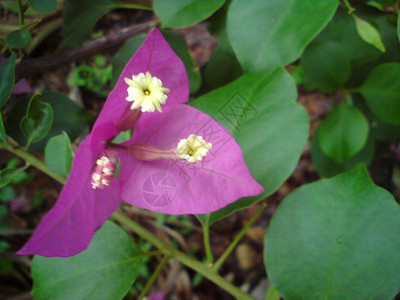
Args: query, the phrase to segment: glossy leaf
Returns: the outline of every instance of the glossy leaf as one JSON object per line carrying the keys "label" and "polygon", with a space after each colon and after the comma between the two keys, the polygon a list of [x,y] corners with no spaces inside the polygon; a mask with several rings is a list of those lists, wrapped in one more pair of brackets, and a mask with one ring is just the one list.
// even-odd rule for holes
{"label": "glossy leaf", "polygon": [[32,39],[30,32],[24,29],[20,29],[10,33],[6,36],[5,40],[7,44],[10,48],[19,49],[24,48],[29,46]]}
{"label": "glossy leaf", "polygon": [[87,0],[83,1],[79,0],[64,0],[63,15],[63,26],[62,31],[63,41],[60,48],[65,48],[77,46],[83,43],[90,33],[97,21],[110,10],[118,6],[118,1],[114,0]]}
{"label": "glossy leaf", "polygon": [[[32,145],[29,149],[38,152],[43,152],[48,141],[52,137],[61,134],[64,130],[73,142],[82,132],[93,116],[87,112],[79,105],[63,94],[56,92],[43,92],[39,97],[40,101],[50,104],[53,110],[54,116],[53,126],[45,138],[41,141]],[[20,121],[24,116],[26,112],[29,99],[22,99],[14,106],[9,115],[5,124],[6,129],[8,134],[20,144],[22,145],[26,144],[27,140],[20,130]]]}
{"label": "glossy leaf", "polygon": [[357,164],[362,163],[368,165],[371,161],[373,157],[375,148],[375,142],[371,135],[370,135],[365,144],[363,148],[356,154],[347,160],[342,163],[338,163],[333,160],[326,155],[322,150],[319,143],[318,134],[318,127],[312,140],[311,149],[311,153],[312,163],[315,169],[321,177],[327,178],[350,170],[354,168]]}
{"label": "glossy leaf", "polygon": [[160,18],[162,23],[164,27],[171,28],[182,28],[190,26],[198,23],[204,20],[209,17],[215,12],[224,4],[225,0],[202,1],[200,0],[187,0],[183,1],[177,0],[153,0],[153,7],[154,11],[158,18]]}
{"label": "glossy leaf", "polygon": [[[294,170],[304,146],[308,135],[308,117],[303,107],[295,102],[296,96],[296,88],[292,79],[284,69],[278,69],[272,72],[244,75],[232,83],[199,98],[190,104],[205,112],[221,123],[232,133],[242,150],[246,162],[253,177],[265,187],[265,192],[258,196],[241,199],[221,210],[213,213],[209,219],[209,225],[235,211],[249,206],[271,194],[281,185]],[[223,144],[224,141],[218,139],[218,132],[207,132],[216,148],[218,143]],[[204,215],[199,217],[205,221]]]}
{"label": "glossy leaf", "polygon": [[228,20],[227,24],[228,36],[231,43],[240,63],[246,71],[256,71],[271,70],[277,67],[286,65],[296,60],[310,41],[325,27],[333,16],[338,4],[338,0],[328,0],[324,1],[314,0],[309,1],[297,0],[282,1],[280,0],[269,0],[271,1],[260,0],[252,1],[251,6],[247,0],[233,0],[228,11]]}
{"label": "glossy leaf", "polygon": [[57,300],[66,299],[122,299],[128,291],[138,275],[141,268],[146,261],[141,250],[121,228],[111,222],[107,222],[96,233],[88,249],[81,253],[75,256],[66,258],[48,258],[40,256],[35,256],[32,263],[33,289],[32,293],[35,299],[52,299]]}
{"label": "glossy leaf", "polygon": [[0,112],[0,143],[4,142],[5,140],[6,142],[6,134],[3,122],[2,115]]}
{"label": "glossy leaf", "polygon": [[400,290],[400,256],[396,254],[400,248],[400,237],[397,232],[400,225],[400,207],[391,194],[379,187],[375,186],[369,177],[366,168],[360,164],[352,171],[335,177],[302,186],[284,199],[279,206],[272,219],[266,235],[265,244],[265,260],[268,277],[284,299],[392,299]]}
{"label": "glossy leaf", "polygon": [[31,99],[29,103],[27,111],[25,117],[21,121],[21,129],[22,133],[26,136],[28,140],[28,144],[33,142],[37,142],[44,138],[50,130],[53,124],[53,111],[49,103],[45,103],[40,101],[38,96],[34,95]]}
{"label": "glossy leaf", "polygon": [[336,162],[340,164],[347,160],[361,150],[365,144],[368,136],[369,128],[368,122],[364,115],[355,107],[351,106],[344,102],[341,103],[341,104],[334,108],[322,122],[319,126],[318,137],[320,146],[325,154]]}
{"label": "glossy leaf", "polygon": [[400,63],[387,63],[379,66],[373,70],[359,90],[365,99],[372,112],[382,120],[388,123],[395,124],[400,124]]}
{"label": "glossy leaf", "polygon": [[12,92],[14,86],[15,76],[15,56],[13,53],[8,60],[1,63],[0,64],[0,70],[1,68],[0,77],[0,109],[2,108],[10,96]]}
{"label": "glossy leaf", "polygon": [[36,11],[40,13],[48,13],[54,11],[57,7],[57,0],[32,0],[31,5],[32,8]]}
{"label": "glossy leaf", "polygon": [[357,31],[360,37],[366,42],[372,45],[382,52],[386,52],[385,46],[384,46],[379,33],[376,29],[376,28],[366,21],[360,18],[353,15],[354,20],[355,20]]}
{"label": "glossy leaf", "polygon": [[229,52],[225,52],[221,47],[217,47],[212,54],[204,69],[204,77],[208,87],[214,89],[225,85],[240,77],[243,73],[242,69],[239,63],[236,58],[233,54]]}
{"label": "glossy leaf", "polygon": [[351,68],[350,60],[345,48],[336,43],[328,41],[322,42],[317,41],[310,44],[306,49],[302,57],[302,63],[307,80],[316,87],[325,92],[331,92],[344,86],[344,85],[349,77]]}
{"label": "glossy leaf", "polygon": [[63,134],[56,136],[52,137],[48,142],[45,149],[45,160],[46,164],[50,170],[59,175],[66,178],[70,172],[73,156],[73,151],[71,146],[71,142],[67,134],[63,132]]}

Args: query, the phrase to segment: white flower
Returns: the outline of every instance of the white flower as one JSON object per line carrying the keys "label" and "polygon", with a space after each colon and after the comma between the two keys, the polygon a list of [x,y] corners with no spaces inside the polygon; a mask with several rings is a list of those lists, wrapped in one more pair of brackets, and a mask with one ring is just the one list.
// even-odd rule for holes
{"label": "white flower", "polygon": [[146,74],[142,73],[132,76],[132,79],[126,78],[125,77],[125,81],[128,85],[127,91],[128,93],[127,101],[132,102],[131,109],[138,109],[140,106],[142,112],[154,112],[156,108],[158,112],[162,112],[161,105],[166,103],[167,96],[165,93],[169,93],[169,89],[162,86],[162,81],[158,78],[152,75],[147,71]]}
{"label": "white flower", "polygon": [[197,162],[201,162],[208,153],[212,146],[212,144],[205,141],[202,136],[198,136],[192,133],[187,139],[181,139],[177,146],[175,153],[180,157],[192,163]]}

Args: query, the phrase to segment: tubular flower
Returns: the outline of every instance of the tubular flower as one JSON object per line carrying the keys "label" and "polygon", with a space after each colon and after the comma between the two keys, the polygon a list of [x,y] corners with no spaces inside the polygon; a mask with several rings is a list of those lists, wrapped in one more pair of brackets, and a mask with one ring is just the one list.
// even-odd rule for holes
{"label": "tubular flower", "polygon": [[[255,195],[263,191],[263,187],[253,179],[244,161],[241,150],[230,133],[220,124],[207,115],[192,107],[182,104],[188,97],[188,82],[184,65],[171,49],[157,29],[153,29],[143,45],[128,63],[115,87],[108,97],[91,133],[82,143],[77,150],[70,175],[56,204],[44,218],[27,244],[20,250],[18,254],[36,254],[44,256],[72,256],[86,249],[95,232],[124,201],[140,208],[171,214],[196,214],[209,213],[220,209],[242,197]],[[132,139],[122,144],[113,144],[113,139],[122,131],[135,127]],[[114,176],[119,160],[120,170],[118,180]],[[160,113],[162,104],[164,113]]]}

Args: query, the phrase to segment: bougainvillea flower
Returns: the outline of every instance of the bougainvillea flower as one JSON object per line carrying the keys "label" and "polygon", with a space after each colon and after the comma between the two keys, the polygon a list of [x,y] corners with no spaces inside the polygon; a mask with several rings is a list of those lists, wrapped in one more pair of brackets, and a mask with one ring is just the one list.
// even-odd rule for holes
{"label": "bougainvillea flower", "polygon": [[[189,91],[187,75],[183,63],[173,51],[157,29],[152,29],[144,43],[127,64],[116,85],[110,94],[89,136],[81,143],[75,155],[70,175],[55,206],[45,216],[31,238],[18,253],[22,255],[27,254],[36,254],[49,257],[54,256],[66,257],[74,255],[86,249],[90,242],[95,232],[119,206],[122,200],[119,194],[119,185],[116,179],[111,180],[106,188],[93,188],[92,177],[96,170],[97,161],[103,157],[114,156],[113,152],[106,149],[106,142],[112,140],[122,130],[130,129],[136,120],[135,111],[130,110],[130,104],[126,99],[128,86],[124,80],[135,75],[148,72],[160,79],[165,87],[169,89],[167,103],[163,105],[164,112],[174,105],[187,101]],[[145,112],[141,118],[146,121]]]}
{"label": "bougainvillea flower", "polygon": [[121,170],[119,176],[123,200],[137,207],[169,214],[202,214],[216,211],[243,197],[255,195],[261,193],[264,189],[252,177],[244,161],[242,153],[234,138],[223,126],[206,114],[190,106],[182,104],[176,106],[166,114],[154,114],[150,120],[140,120],[136,126],[134,136],[130,141],[125,143],[126,149],[120,149]]}
{"label": "bougainvillea flower", "polygon": [[[36,254],[46,256],[72,256],[87,248],[95,232],[116,209],[123,200],[138,207],[171,214],[193,214],[213,212],[245,196],[250,196],[260,193],[263,189],[251,176],[243,159],[242,152],[232,136],[224,127],[207,115],[192,107],[178,103],[186,102],[188,95],[188,82],[183,64],[169,47],[158,30],[153,30],[144,44],[133,57],[124,70],[115,88],[110,94],[102,111],[93,128],[92,132],[81,144],[75,156],[70,176],[55,206],[45,217],[28,243],[20,250],[18,254]],[[133,138],[124,144],[115,144],[111,141],[122,131],[134,127]],[[119,159],[121,166],[118,182],[114,176]]]}

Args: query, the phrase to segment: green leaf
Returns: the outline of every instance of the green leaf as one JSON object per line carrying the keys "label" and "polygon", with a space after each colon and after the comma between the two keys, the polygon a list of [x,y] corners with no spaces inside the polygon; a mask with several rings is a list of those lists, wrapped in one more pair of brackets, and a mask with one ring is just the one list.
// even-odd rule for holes
{"label": "green leaf", "polygon": [[113,70],[112,85],[115,86],[124,68],[130,59],[143,43],[145,40],[146,36],[142,35],[140,35],[128,40],[124,44],[115,55],[113,58],[112,66],[113,64]]}
{"label": "green leaf", "polygon": [[[210,219],[210,224],[238,210],[249,206],[271,194],[286,180],[293,171],[297,163],[307,139],[309,127],[308,117],[303,107],[295,102],[297,96],[295,84],[289,74],[283,69],[279,68],[271,72],[245,75],[228,85],[205,95],[190,103],[190,104],[208,114],[221,123],[232,133],[242,150],[246,162],[253,177],[265,187],[265,192],[258,196],[241,199],[221,210],[211,214]],[[215,145],[218,141],[218,133],[208,132],[205,127],[202,136],[210,136],[206,139],[214,140]]]}
{"label": "green leaf", "polygon": [[234,56],[235,55],[231,45],[228,39],[226,27],[227,19],[227,14],[230,1],[227,1],[222,8],[217,11],[208,21],[208,26],[209,30],[216,38],[218,42],[218,47],[225,52],[229,53]]}
{"label": "green leaf", "polygon": [[87,250],[73,257],[61,258],[56,257],[50,258],[35,256],[32,263],[33,290],[32,293],[35,299],[53,299],[51,300],[72,299],[76,300],[85,299],[122,299],[129,290],[138,275],[140,269],[146,262],[142,252],[138,247],[124,231],[112,222],[106,222],[97,232]]}
{"label": "green leaf", "polygon": [[311,0],[307,1],[301,0],[289,0],[285,1],[277,0],[256,0],[252,1],[250,6],[248,0],[233,0],[228,11],[228,19],[227,26],[228,36],[231,43],[240,63],[246,71],[259,71],[270,70],[280,66],[284,66],[296,60],[310,41],[325,27],[333,16],[338,4],[338,0]]}
{"label": "green leaf", "polygon": [[[50,104],[54,113],[54,120],[52,128],[46,137],[39,142],[32,145],[29,149],[33,151],[43,152],[48,141],[52,137],[60,134],[64,131],[66,132],[72,141],[73,141],[81,134],[85,127],[92,118],[92,114],[88,113],[79,105],[63,94],[56,92],[44,92],[38,96],[41,102]],[[20,120],[24,117],[29,101],[28,97],[20,100],[13,108],[10,113],[5,124],[7,133],[20,144],[22,145],[26,144],[27,140],[20,130]]]}
{"label": "green leaf", "polygon": [[368,136],[369,130],[368,122],[364,115],[355,107],[351,106],[344,102],[341,103],[341,104],[334,108],[322,122],[319,126],[318,139],[321,148],[325,154],[336,162],[340,164],[347,160],[361,150],[365,144]]}
{"label": "green leaf", "polygon": [[400,63],[389,63],[380,65],[371,72],[364,83],[359,90],[359,91],[363,96],[372,112],[382,120],[391,124],[400,124]]}
{"label": "green leaf", "polygon": [[64,0],[63,15],[63,24],[62,31],[63,41],[60,48],[74,47],[82,44],[89,35],[94,26],[101,17],[111,10],[118,7],[119,2],[115,0],[87,0],[83,1],[79,0]]}
{"label": "green leaf", "polygon": [[176,54],[180,57],[184,64],[188,75],[190,89],[190,93],[194,93],[200,88],[201,82],[201,77],[199,69],[190,53],[188,46],[185,41],[181,36],[174,32],[168,31],[163,30],[162,33],[164,37],[167,41]]}
{"label": "green leaf", "polygon": [[66,178],[69,174],[71,167],[73,156],[73,152],[70,140],[67,134],[64,132],[63,134],[56,136],[52,137],[48,142],[45,149],[45,160],[46,164],[50,170],[59,175]]}
{"label": "green leaf", "polygon": [[12,54],[9,59],[1,63],[0,64],[0,70],[1,68],[0,77],[0,109],[3,107],[10,96],[12,92],[14,86],[15,76],[15,54]]}
{"label": "green leaf", "polygon": [[0,189],[0,200],[4,202],[8,202],[17,196],[14,190],[11,186],[5,186],[5,187]]}
{"label": "green leaf", "polygon": [[29,103],[27,111],[25,117],[22,119],[20,124],[22,133],[27,137],[28,141],[28,145],[33,142],[37,142],[44,138],[50,130],[53,124],[53,111],[49,103],[45,103],[40,101],[38,96],[34,95],[31,99]]}
{"label": "green leaf", "polygon": [[10,48],[19,49],[24,48],[29,46],[32,39],[30,32],[24,29],[19,29],[8,34],[5,39],[6,43]]}
{"label": "green leaf", "polygon": [[43,14],[52,12],[53,11],[57,8],[57,0],[32,0],[31,3],[31,7],[36,11]]}
{"label": "green leaf", "polygon": [[385,47],[382,42],[379,32],[371,24],[366,21],[361,19],[357,16],[353,15],[356,25],[359,36],[366,42],[372,45],[382,52],[386,51]]}
{"label": "green leaf", "polygon": [[224,4],[225,0],[202,1],[203,0],[187,0],[183,1],[179,0],[153,0],[153,7],[154,11],[158,18],[160,18],[163,26],[169,28],[182,28],[190,26],[198,23],[204,20],[209,17],[220,8]]}
{"label": "green leaf", "polygon": [[204,68],[204,75],[205,81],[210,89],[215,89],[219,87],[223,86],[231,82],[239,77],[243,74],[242,68],[234,55],[229,52],[225,52],[221,47],[216,48]]}
{"label": "green leaf", "polygon": [[397,23],[397,33],[399,41],[400,41],[400,13],[398,14]]}
{"label": "green leaf", "polygon": [[302,186],[284,199],[273,216],[266,234],[265,245],[265,260],[268,277],[284,299],[393,299],[400,289],[400,236],[397,231],[400,226],[400,207],[391,194],[372,183],[364,166],[360,165],[350,172],[328,179]]}
{"label": "green leaf", "polygon": [[311,146],[311,155],[312,163],[315,169],[319,174],[322,177],[328,178],[338,174],[343,173],[352,169],[359,163],[363,163],[367,165],[371,162],[374,154],[375,148],[375,142],[372,136],[372,131],[363,148],[356,154],[347,160],[340,164],[328,157],[321,149],[318,137],[319,131],[318,127],[314,135]]}
{"label": "green leaf", "polygon": [[349,77],[351,68],[349,57],[345,48],[336,43],[328,41],[321,42],[317,41],[310,44],[306,49],[302,57],[302,63],[307,80],[316,87],[325,92],[331,92],[344,86],[344,85]]}
{"label": "green leaf", "polygon": [[0,171],[0,188],[3,188],[13,181],[13,180],[21,171],[20,169],[13,167],[8,167]]}
{"label": "green leaf", "polygon": [[2,118],[2,115],[0,111],[0,143],[2,143],[6,141],[6,134]]}

